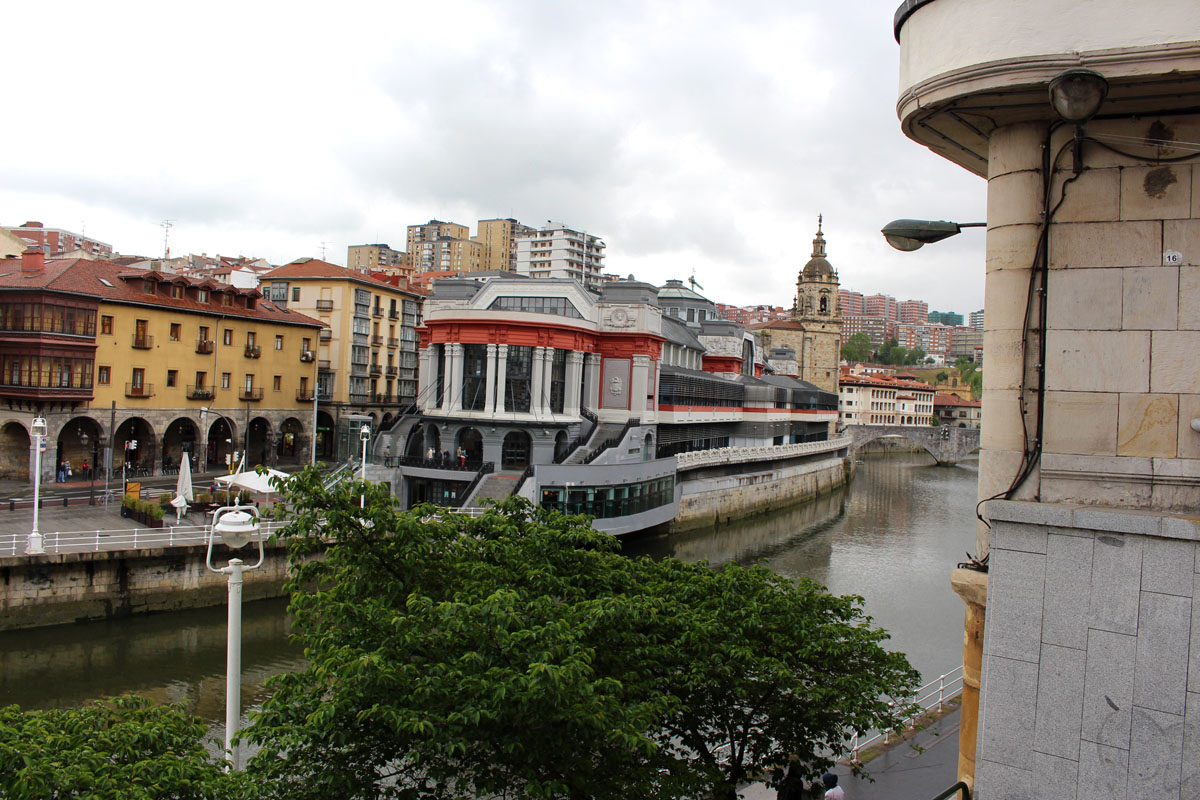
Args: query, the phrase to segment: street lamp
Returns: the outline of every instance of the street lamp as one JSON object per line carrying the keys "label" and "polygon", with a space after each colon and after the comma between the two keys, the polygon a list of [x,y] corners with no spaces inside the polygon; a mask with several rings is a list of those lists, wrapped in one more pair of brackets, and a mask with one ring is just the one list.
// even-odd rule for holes
{"label": "street lamp", "polygon": [[31,422],[31,431],[34,441],[35,477],[32,526],[31,531],[27,539],[26,554],[31,555],[44,554],[43,538],[39,530],[40,483],[41,461],[41,454],[47,432],[47,423],[44,418],[38,417]]}
{"label": "street lamp", "polygon": [[[205,453],[204,454],[204,467],[207,468],[207,453],[208,435],[207,416],[210,412],[217,416],[226,423],[229,436],[224,441],[230,444],[232,449],[233,438],[232,440],[233,430],[232,424],[227,417],[214,409],[207,407],[200,407],[201,423],[204,430]],[[230,466],[230,474],[233,470],[232,463]]]}
{"label": "street lamp", "polygon": [[[89,505],[95,505],[95,474],[99,457],[99,450],[101,446],[103,437],[97,436],[93,443],[93,458],[88,472],[90,480],[89,497]],[[87,447],[89,439],[87,432],[81,430],[79,434],[80,441],[85,453],[87,452]]]}
{"label": "street lamp", "polygon": [[[362,459],[360,471],[360,481],[366,482],[366,476],[367,448],[371,435],[371,429],[369,425],[363,424],[360,429],[360,439],[362,443]],[[360,508],[365,508],[365,494],[360,495]]]}
{"label": "street lamp", "polygon": [[905,219],[899,219],[891,222],[884,226],[881,231],[889,245],[901,251],[914,251],[929,243],[934,243],[958,234],[962,228],[987,226],[985,222],[960,223],[945,221],[936,221]]}
{"label": "street lamp", "polygon": [[[241,683],[241,613],[243,574],[261,567],[265,559],[264,543],[261,536],[257,509],[252,506],[235,505],[220,508],[214,513],[213,524],[208,536],[206,566],[213,573],[228,575],[227,677],[225,735],[225,756],[229,764],[228,769],[235,771],[241,769],[239,747],[234,741],[240,725]],[[225,568],[215,568],[212,563],[213,545],[217,534],[230,549],[240,550],[253,538],[258,540],[259,558],[256,564],[247,567],[240,558],[231,558]]]}

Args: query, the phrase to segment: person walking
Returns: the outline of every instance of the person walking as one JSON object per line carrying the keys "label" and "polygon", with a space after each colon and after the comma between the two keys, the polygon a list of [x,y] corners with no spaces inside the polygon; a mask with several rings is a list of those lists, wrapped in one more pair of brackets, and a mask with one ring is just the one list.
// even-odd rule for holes
{"label": "person walking", "polygon": [[838,784],[838,776],[833,773],[825,773],[822,777],[822,782],[825,786],[825,800],[845,800],[845,795],[844,791]]}

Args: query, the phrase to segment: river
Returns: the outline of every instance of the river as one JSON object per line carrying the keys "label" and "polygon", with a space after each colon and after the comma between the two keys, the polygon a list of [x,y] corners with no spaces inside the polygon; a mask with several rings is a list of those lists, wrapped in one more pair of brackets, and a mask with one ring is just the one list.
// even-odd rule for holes
{"label": "river", "polygon": [[[881,454],[865,458],[851,486],[798,508],[717,528],[673,536],[643,537],[626,542],[626,552],[725,563],[765,562],[782,575],[811,577],[835,593],[861,595],[868,613],[893,635],[889,647],[903,651],[928,680],[961,663],[963,605],[949,587],[950,571],[973,543],[977,469],[973,460],[957,467],[935,467],[925,454]],[[187,701],[194,713],[215,725],[224,721],[225,608],[215,608],[0,634],[0,706],[16,703],[25,708],[72,707],[98,697],[134,691],[160,701]],[[243,702],[247,707],[262,702],[266,678],[302,664],[301,650],[289,642],[284,601],[263,601],[244,606]]]}

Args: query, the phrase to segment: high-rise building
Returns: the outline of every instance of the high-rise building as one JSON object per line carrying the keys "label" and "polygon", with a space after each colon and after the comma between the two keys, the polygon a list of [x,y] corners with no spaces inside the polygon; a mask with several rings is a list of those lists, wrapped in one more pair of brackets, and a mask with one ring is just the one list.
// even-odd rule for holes
{"label": "high-rise building", "polygon": [[928,305],[925,301],[913,300],[909,300],[903,301],[898,304],[898,322],[913,325],[925,325],[928,321]]}
{"label": "high-rise building", "polygon": [[517,238],[516,272],[536,278],[565,278],[574,279],[591,288],[600,288],[600,273],[603,266],[605,243],[598,237],[584,232],[571,229],[560,223],[549,221],[547,225]]}
{"label": "high-rise building", "polygon": [[481,244],[481,269],[488,271],[492,270],[516,272],[516,242],[518,237],[536,233],[535,229],[525,225],[514,219],[508,218],[478,220],[478,231],[475,240]]}
{"label": "high-rise building", "polygon": [[[433,219],[426,223],[408,226],[406,240],[406,262],[418,272],[469,268],[461,266],[451,266],[452,263],[470,264],[472,251],[476,256],[474,269],[478,269],[478,255],[483,247],[477,242],[470,242],[469,226]],[[455,245],[454,242],[466,242],[471,246]]]}
{"label": "high-rise building", "polygon": [[864,314],[864,299],[862,293],[846,290],[839,290],[839,301],[842,312],[844,316],[860,316]]}
{"label": "high-rise building", "polygon": [[893,296],[881,294],[875,294],[864,298],[864,315],[871,316],[880,316],[892,323],[899,322],[897,302]]}
{"label": "high-rise building", "polygon": [[983,309],[970,313],[969,318],[969,325],[970,327],[980,331],[984,330],[984,324],[985,314]]}
{"label": "high-rise building", "polygon": [[930,311],[928,317],[929,323],[937,323],[953,327],[962,325],[964,320],[963,315],[958,313],[946,311]]}
{"label": "high-rise building", "polygon": [[412,269],[405,262],[405,253],[391,248],[386,243],[376,244],[353,245],[348,248],[347,268],[362,270],[399,270],[400,274],[411,273]]}

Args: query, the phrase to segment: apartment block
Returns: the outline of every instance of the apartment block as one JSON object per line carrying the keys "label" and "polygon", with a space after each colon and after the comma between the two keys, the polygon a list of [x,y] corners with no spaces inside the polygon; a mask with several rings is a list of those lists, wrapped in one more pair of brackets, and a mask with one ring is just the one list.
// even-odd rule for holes
{"label": "apartment block", "polygon": [[844,290],[839,290],[839,302],[843,316],[861,316],[865,313],[864,306],[864,296],[859,292]]}
{"label": "apartment block", "polygon": [[561,223],[549,221],[547,225],[530,234],[517,238],[516,272],[535,278],[564,278],[576,280],[588,287],[598,289],[601,283],[600,275],[603,265],[605,243],[597,236],[569,228]]}
{"label": "apartment block", "polygon": [[985,318],[985,313],[983,309],[969,313],[969,325],[970,327],[980,331],[984,330]]}
{"label": "apartment block", "polygon": [[928,321],[932,323],[937,323],[953,327],[962,325],[964,321],[963,315],[958,313],[945,311],[930,311],[928,317]]}
{"label": "apartment block", "polygon": [[516,272],[517,238],[535,234],[537,230],[511,218],[478,220],[477,235],[473,239],[481,244],[481,270]]}
{"label": "apartment block", "polygon": [[0,226],[0,229],[18,237],[28,246],[37,246],[46,257],[59,257],[79,251],[91,257],[107,257],[113,254],[112,245],[72,232],[55,228],[46,228],[41,222],[29,221],[20,226]]}
{"label": "apartment block", "polygon": [[351,269],[368,270],[380,269],[400,274],[406,277],[412,272],[412,268],[406,263],[405,253],[391,248],[385,243],[353,245],[348,247],[347,267]]}
{"label": "apartment block", "polygon": [[925,301],[913,300],[909,300],[903,301],[898,304],[898,322],[913,325],[925,325],[928,321],[928,305]]}
{"label": "apartment block", "polygon": [[875,316],[882,317],[889,322],[894,323],[899,321],[898,304],[894,297],[882,294],[876,294],[864,297],[864,315],[869,316]]}

